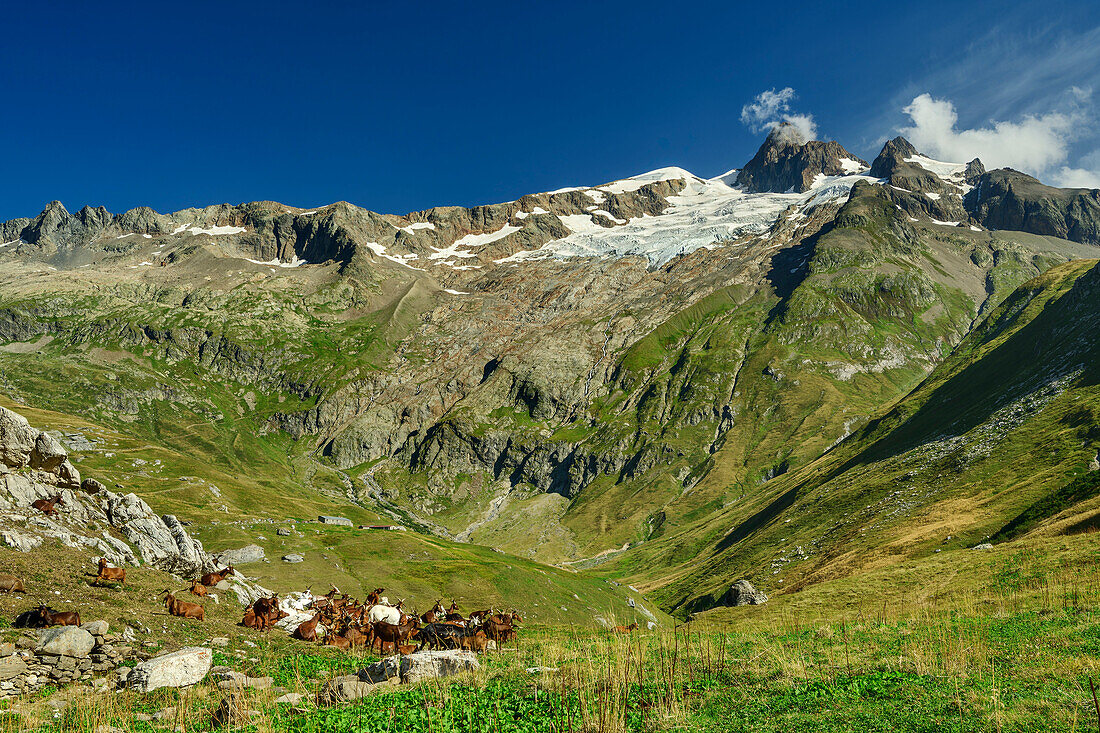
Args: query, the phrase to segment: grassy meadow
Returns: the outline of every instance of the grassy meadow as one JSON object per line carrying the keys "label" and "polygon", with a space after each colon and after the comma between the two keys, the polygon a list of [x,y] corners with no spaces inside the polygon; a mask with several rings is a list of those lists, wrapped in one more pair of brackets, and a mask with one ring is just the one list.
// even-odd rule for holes
{"label": "grassy meadow", "polygon": [[[868,576],[862,583],[878,589],[858,603],[844,601],[854,584],[826,583],[810,592],[780,595],[764,606],[711,610],[676,628],[620,634],[579,624],[526,624],[516,643],[482,657],[478,673],[410,685],[379,685],[363,700],[332,707],[316,706],[313,696],[326,678],[351,673],[376,657],[296,642],[280,632],[262,633],[229,625],[232,616],[219,612],[206,627],[165,617],[164,648],[201,641],[204,634],[229,636],[229,646],[216,648],[215,661],[254,676],[273,676],[275,688],[229,694],[208,681],[189,689],[157,691],[149,694],[94,692],[78,686],[9,702],[0,715],[0,731],[211,730],[214,712],[227,706],[241,714],[226,728],[253,731],[412,731],[428,733],[571,731],[614,733],[629,731],[1084,731],[1099,724],[1090,682],[1100,680],[1100,546],[1093,532],[1073,538],[1077,563],[1065,567],[1025,548],[951,552],[958,564],[965,553],[977,558],[970,576],[944,565],[955,584],[921,591],[931,568],[913,568],[895,583]],[[287,691],[304,695],[296,704],[273,702]]]}

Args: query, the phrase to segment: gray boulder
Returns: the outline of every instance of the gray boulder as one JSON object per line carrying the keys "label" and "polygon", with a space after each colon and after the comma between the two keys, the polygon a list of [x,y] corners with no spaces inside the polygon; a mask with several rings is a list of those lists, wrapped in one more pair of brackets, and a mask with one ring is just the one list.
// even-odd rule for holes
{"label": "gray boulder", "polygon": [[978,550],[988,550],[993,549],[993,545],[990,543],[980,543],[971,549]]}
{"label": "gray boulder", "polygon": [[95,640],[92,634],[82,628],[74,626],[64,626],[47,629],[41,636],[35,650],[38,654],[54,656],[64,656],[78,658],[85,658],[90,654],[95,644]]}
{"label": "gray boulder", "polygon": [[206,676],[212,666],[212,649],[203,647],[187,647],[178,651],[152,658],[137,665],[127,677],[127,687],[142,692],[146,692],[163,687],[184,687],[198,683]]}
{"label": "gray boulder", "polygon": [[228,549],[214,555],[214,558],[217,563],[224,565],[230,564],[237,565],[263,561],[265,557],[265,553],[263,548],[254,544],[250,544],[238,549]]}
{"label": "gray boulder", "polygon": [[317,694],[317,704],[329,706],[360,699],[370,694],[375,689],[376,685],[361,681],[357,675],[345,675],[329,680],[322,685]]}
{"label": "gray boulder", "polygon": [[89,621],[81,625],[80,628],[95,636],[104,636],[107,632],[109,628],[108,622],[104,620]]}
{"label": "gray boulder", "polygon": [[400,676],[400,672],[399,657],[395,655],[377,661],[358,671],[357,675],[360,680],[367,683],[375,684],[383,682]]}
{"label": "gray boulder", "polygon": [[737,581],[726,591],[721,600],[720,605],[731,606],[760,605],[767,602],[768,596],[762,592],[755,589],[749,581],[743,579]]}
{"label": "gray boulder", "polygon": [[400,656],[399,661],[399,674],[401,682],[410,683],[422,680],[447,677],[463,672],[471,672],[480,669],[480,665],[474,653],[466,650],[445,650],[441,651],[426,651]]}
{"label": "gray boulder", "polygon": [[99,481],[95,479],[88,478],[83,480],[80,485],[82,491],[89,494],[95,494],[107,491],[107,487]]}
{"label": "gray boulder", "polygon": [[291,536],[291,530],[287,528],[278,528],[275,533],[279,536]]}
{"label": "gray boulder", "polygon": [[30,464],[31,468],[42,470],[49,472],[55,472],[68,458],[66,451],[59,441],[47,433],[41,432],[37,436],[30,457]]}
{"label": "gray boulder", "polygon": [[290,563],[299,563],[304,561],[304,556],[298,553],[293,553],[282,556],[282,560],[285,562]]}

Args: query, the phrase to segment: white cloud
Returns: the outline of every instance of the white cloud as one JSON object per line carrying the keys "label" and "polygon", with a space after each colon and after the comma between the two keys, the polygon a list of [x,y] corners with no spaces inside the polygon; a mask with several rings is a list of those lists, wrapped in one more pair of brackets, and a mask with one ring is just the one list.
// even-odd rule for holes
{"label": "white cloud", "polygon": [[817,129],[812,115],[791,112],[790,102],[798,96],[793,88],[787,87],[780,90],[773,89],[764,91],[757,95],[753,102],[743,105],[740,118],[742,123],[746,125],[755,133],[771,129],[784,122],[790,123],[802,136],[801,142],[817,139]]}
{"label": "white cloud", "polygon": [[1100,178],[1096,172],[1067,165],[1069,146],[1089,120],[1082,106],[1089,101],[1091,93],[1088,89],[1072,88],[1071,93],[1078,103],[1062,111],[1053,111],[1040,115],[1026,115],[1018,121],[992,121],[989,126],[975,129],[957,129],[958,115],[954,104],[950,100],[936,99],[926,93],[916,97],[902,110],[911,118],[912,126],[901,128],[900,132],[919,150],[933,157],[949,161],[966,162],[978,156],[987,168],[1011,167],[1061,185],[1093,186]]}
{"label": "white cloud", "polygon": [[1100,173],[1080,168],[1072,168],[1064,165],[1053,177],[1052,181],[1056,186],[1068,188],[1079,188],[1100,189]]}

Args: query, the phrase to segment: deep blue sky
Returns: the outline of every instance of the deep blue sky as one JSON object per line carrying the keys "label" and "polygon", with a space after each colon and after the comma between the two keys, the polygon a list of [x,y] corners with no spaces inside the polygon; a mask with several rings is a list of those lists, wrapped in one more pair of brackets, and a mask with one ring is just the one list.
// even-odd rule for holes
{"label": "deep blue sky", "polygon": [[[272,199],[307,208],[341,199],[391,214],[439,205],[489,203],[568,185],[599,183],[670,164],[710,177],[746,162],[762,139],[739,121],[741,108],[763,89],[794,87],[796,111],[814,114],[820,133],[869,158],[906,120],[900,109],[922,91],[954,100],[961,126],[1048,112],[1070,85],[1088,88],[1100,69],[1100,52],[1057,67],[1007,94],[1003,82],[1059,48],[1080,48],[1100,25],[1100,4],[1090,1],[881,3],[739,3],[482,3],[466,10],[453,3],[350,3],[346,5],[199,3],[180,5],[101,3],[9,4],[0,51],[5,107],[0,119],[0,219],[35,215],[55,197],[74,210],[87,203],[118,211],[144,204],[163,212],[215,203]],[[1070,163],[1100,146],[1077,136]]]}

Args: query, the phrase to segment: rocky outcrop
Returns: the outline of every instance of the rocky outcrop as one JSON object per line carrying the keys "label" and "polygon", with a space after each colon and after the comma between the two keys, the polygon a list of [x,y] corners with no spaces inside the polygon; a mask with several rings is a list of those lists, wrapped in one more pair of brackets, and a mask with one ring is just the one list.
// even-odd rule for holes
{"label": "rocky outcrop", "polygon": [[833,176],[847,175],[867,168],[867,163],[849,152],[836,142],[804,141],[796,128],[788,123],[782,123],[774,128],[756,154],[738,173],[736,183],[749,192],[804,192],[809,190],[818,175]]}
{"label": "rocky outcrop", "polygon": [[122,532],[126,539],[135,545],[145,561],[157,568],[184,577],[191,577],[214,569],[214,564],[199,542],[191,537],[176,517],[172,515],[157,516],[144,500],[132,493],[121,496],[108,492],[102,499],[107,520]]}
{"label": "rocky outcrop", "polygon": [[927,216],[940,221],[966,221],[968,217],[963,205],[963,195],[972,180],[985,171],[981,161],[976,159],[970,162],[963,173],[956,179],[944,179],[915,161],[923,156],[904,137],[897,137],[887,142],[872,164],[869,175],[885,180],[889,197],[912,217]]}
{"label": "rocky outcrop", "polygon": [[66,451],[55,438],[32,427],[24,417],[6,408],[0,407],[0,478],[15,471],[31,469],[23,474],[37,482],[65,488],[77,488],[80,484],[79,473],[68,460]]}
{"label": "rocky outcrop", "polygon": [[986,228],[1016,230],[1052,236],[1092,245],[1100,245],[1100,189],[1063,189],[1044,185],[1036,179],[1021,172],[1006,168],[991,171],[980,176],[974,187],[965,198],[965,207]]}
{"label": "rocky outcrop", "polygon": [[[32,551],[46,538],[60,540],[65,546],[90,548],[115,565],[138,564],[138,558],[159,569],[188,577],[213,569],[213,561],[177,518],[171,515],[158,516],[145,501],[134,494],[119,495],[107,490],[100,482],[90,479],[82,482],[65,449],[56,438],[32,427],[24,417],[0,406],[0,541],[20,551]],[[48,516],[33,507],[35,500],[52,498],[59,495],[62,500],[55,506],[56,516]],[[127,539],[123,542],[111,532],[112,527]]]}

